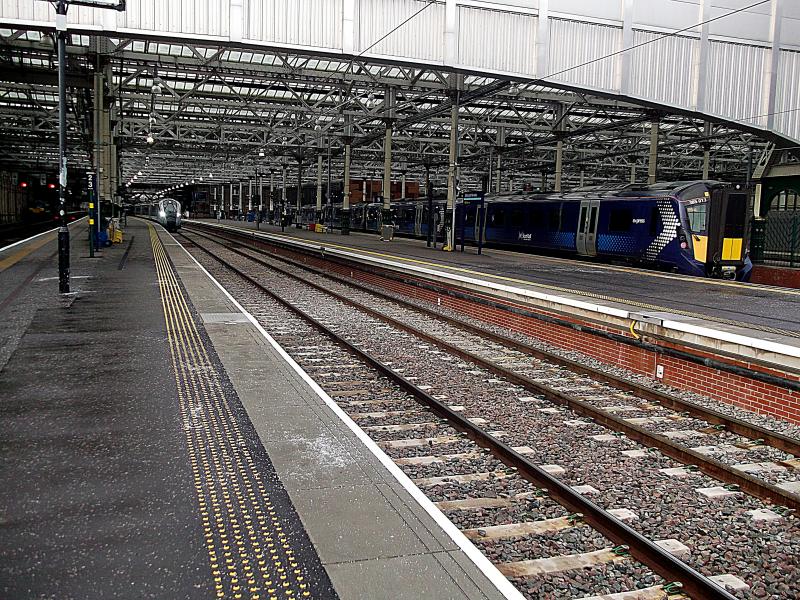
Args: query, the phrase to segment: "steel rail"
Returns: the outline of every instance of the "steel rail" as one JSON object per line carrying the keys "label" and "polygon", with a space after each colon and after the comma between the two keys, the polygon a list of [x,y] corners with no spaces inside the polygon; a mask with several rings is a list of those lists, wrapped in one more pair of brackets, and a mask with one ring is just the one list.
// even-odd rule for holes
{"label": "steel rail", "polygon": [[[548,323],[557,325],[649,351],[658,354],[672,357],[762,382],[796,392],[800,392],[800,380],[780,376],[736,366],[723,361],[693,354],[689,352],[655,344],[584,324],[574,323],[566,319],[567,313],[554,309],[548,314],[536,312],[532,309],[518,306],[503,305],[500,298],[492,298],[489,294],[471,296],[467,289],[458,289],[432,279],[413,277],[409,284],[475,303],[484,303],[489,306]],[[257,236],[256,232],[242,230],[241,237],[245,239],[254,240],[284,248],[296,253],[317,254],[323,258],[341,264],[354,265],[362,271],[378,273],[387,278],[403,281],[403,272],[377,266],[368,266],[353,259],[339,256],[326,257],[326,246],[298,248],[290,242],[274,239],[266,240]],[[755,324],[748,324],[755,331],[776,333],[800,339],[800,332],[788,330],[781,330]],[[228,229],[228,226],[215,226],[205,223],[195,222],[191,225],[211,230]],[[732,324],[732,321],[707,315],[707,318],[724,325]],[[783,370],[792,375],[800,375],[800,369],[786,366]],[[649,333],[648,337],[665,341],[660,335]],[[774,365],[761,363],[768,368],[775,370]],[[728,354],[727,358],[742,358]],[[759,364],[759,359],[753,359],[752,363]],[[583,294],[581,290],[572,290],[576,293]]]}
{"label": "steel rail", "polygon": [[607,412],[585,401],[542,384],[471,352],[459,348],[414,326],[409,325],[349,298],[234,248],[226,247],[232,252],[333,297],[339,301],[401,330],[421,338],[463,359],[474,363],[533,393],[542,395],[550,401],[567,407],[574,411],[614,430],[624,433],[628,438],[646,446],[656,448],[666,455],[684,464],[696,466],[706,474],[727,484],[736,486],[748,494],[770,502],[785,506],[795,511],[800,510],[800,497],[790,492],[731,467],[721,461],[685,447],[660,434],[654,433]]}
{"label": "steel rail", "polygon": [[[332,272],[317,268],[287,257],[269,252],[262,248],[251,248],[297,267],[329,278],[435,318],[443,320],[451,325],[540,359],[555,363],[572,371],[592,378],[651,401],[656,402],[667,408],[703,419],[714,425],[723,425],[728,431],[756,441],[762,441],[766,444],[796,456],[800,456],[800,441],[780,433],[726,414],[719,411],[684,400],[678,397],[614,375],[548,351],[542,350],[508,336],[490,331],[459,319],[390,295]],[[250,241],[267,242],[234,231],[233,235]],[[210,234],[226,239],[215,230]]]}
{"label": "steel rail", "polygon": [[703,419],[714,425],[724,425],[726,430],[756,441],[762,441],[766,444],[796,456],[800,456],[800,441],[785,435],[712,409],[682,399],[678,397],[614,375],[548,351],[542,350],[508,336],[490,331],[448,315],[444,315],[433,310],[393,296],[333,273],[307,265],[279,255],[272,255],[292,265],[329,278],[427,315],[444,321],[453,326],[500,344],[505,345],[538,359],[555,363],[573,372],[587,376],[650,401],[656,402],[669,409]]}
{"label": "steel rail", "polygon": [[659,546],[533,463],[510,446],[471,422],[465,417],[430,395],[368,353],[362,350],[301,309],[270,290],[253,278],[184,234],[180,234],[200,250],[283,306],[352,354],[392,381],[455,428],[464,433],[477,444],[489,450],[500,460],[530,482],[543,488],[563,506],[569,510],[583,515],[583,520],[609,539],[616,543],[628,546],[631,555],[668,581],[679,581],[683,586],[683,591],[694,598],[714,600],[736,600],[734,596],[687,564]]}

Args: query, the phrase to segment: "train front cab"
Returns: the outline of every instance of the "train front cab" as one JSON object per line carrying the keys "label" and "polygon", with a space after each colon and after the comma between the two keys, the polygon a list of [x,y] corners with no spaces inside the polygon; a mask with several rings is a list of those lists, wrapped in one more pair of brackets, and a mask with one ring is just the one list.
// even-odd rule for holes
{"label": "train front cab", "polygon": [[681,225],[678,231],[679,242],[683,254],[691,261],[696,264],[702,275],[730,280],[749,281],[752,265],[748,255],[748,241],[747,216],[749,196],[747,190],[721,186],[709,186],[702,194],[681,202]]}

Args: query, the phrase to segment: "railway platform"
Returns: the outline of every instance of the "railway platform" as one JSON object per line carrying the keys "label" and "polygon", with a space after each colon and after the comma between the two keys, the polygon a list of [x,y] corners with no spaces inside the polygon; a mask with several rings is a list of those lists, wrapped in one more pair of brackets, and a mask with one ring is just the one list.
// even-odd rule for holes
{"label": "railway platform", "polygon": [[[465,246],[465,251],[443,252],[440,243],[434,248],[427,247],[424,240],[396,237],[390,242],[381,241],[377,234],[353,232],[348,236],[341,236],[338,231],[322,234],[294,227],[282,228],[261,223],[258,227],[259,232],[283,235],[290,239],[324,242],[332,250],[349,250],[434,269],[570,299],[587,301],[611,308],[627,309],[633,312],[668,313],[686,320],[704,321],[735,330],[752,330],[790,338],[800,336],[800,319],[793,308],[800,295],[800,290],[699,278],[599,262],[530,254],[485,247],[479,256],[475,247]],[[220,222],[229,226],[256,230],[256,224],[249,222],[228,220]],[[199,219],[203,222],[216,223],[216,219]]]}
{"label": "railway platform", "polygon": [[3,507],[0,578],[3,597],[346,598],[514,598],[510,584],[333,403],[301,369],[168,233],[143,221],[130,219],[123,245],[107,249],[99,259],[87,258],[79,241],[72,243],[72,295],[58,297],[52,235],[0,252],[0,317],[3,324],[0,363],[0,443],[3,467],[0,471],[0,503]]}
{"label": "railway platform", "polygon": [[245,236],[340,264],[342,272],[442,306],[492,324],[529,334],[565,351],[583,353],[599,361],[736,406],[800,423],[800,322],[794,309],[800,290],[691,277],[609,264],[488,249],[480,255],[468,245],[465,252],[445,252],[427,247],[424,241],[399,237],[386,243],[373,234],[353,233],[348,237],[288,227],[283,233],[279,227],[245,222],[201,219],[194,222],[212,231],[215,226],[246,231]]}

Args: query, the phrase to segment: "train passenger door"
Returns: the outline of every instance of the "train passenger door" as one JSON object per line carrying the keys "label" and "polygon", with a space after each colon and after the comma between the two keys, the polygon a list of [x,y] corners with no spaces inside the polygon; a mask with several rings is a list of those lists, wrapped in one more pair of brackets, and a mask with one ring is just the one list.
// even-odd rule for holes
{"label": "train passenger door", "polygon": [[485,240],[485,229],[486,221],[485,217],[486,209],[479,204],[475,206],[475,213],[473,238],[476,242],[480,239]]}
{"label": "train passenger door", "polygon": [[594,256],[598,253],[596,249],[597,229],[600,200],[581,200],[576,241],[576,249],[578,254],[588,256]]}
{"label": "train passenger door", "polygon": [[421,237],[422,233],[423,207],[421,203],[415,203],[412,207],[414,214],[414,236]]}

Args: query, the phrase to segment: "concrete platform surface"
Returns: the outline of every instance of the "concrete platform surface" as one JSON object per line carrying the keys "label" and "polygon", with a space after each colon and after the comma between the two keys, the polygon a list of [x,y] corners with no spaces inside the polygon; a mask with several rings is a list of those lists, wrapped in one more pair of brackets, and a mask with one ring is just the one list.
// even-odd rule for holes
{"label": "concrete platform surface", "polygon": [[[125,269],[118,269],[126,248],[114,247],[103,252],[103,258],[89,262],[77,241],[72,246],[72,295],[60,298],[53,256],[56,241],[52,238],[31,256],[32,265],[22,261],[0,274],[0,285],[43,267],[9,306],[20,310],[8,318],[21,330],[0,373],[0,506],[3,510],[0,531],[0,596],[7,598],[170,597],[207,598],[213,588],[186,453],[185,438],[177,411],[175,382],[172,372],[150,248],[141,241],[142,231],[134,228],[135,238]],[[22,302],[33,301],[31,318]]]}
{"label": "concrete platform surface", "polygon": [[160,235],[192,303],[201,309],[200,316],[223,365],[258,434],[294,504],[330,578],[341,598],[499,598],[504,597],[449,535],[339,417],[318,393],[297,372],[301,369],[278,350],[252,322],[240,318],[243,309],[217,287],[211,279],[169,235],[162,231]]}
{"label": "concrete platform surface", "polygon": [[509,598],[496,585],[511,587],[487,561],[474,560],[477,550],[443,524],[337,414],[330,401],[166,233],[132,218],[124,244],[106,250],[100,259],[88,260],[76,234],[73,246],[73,295],[58,297],[51,238],[0,269],[6,325],[0,376],[0,555],[0,597],[182,598],[239,597],[268,598],[288,584],[299,598]]}

